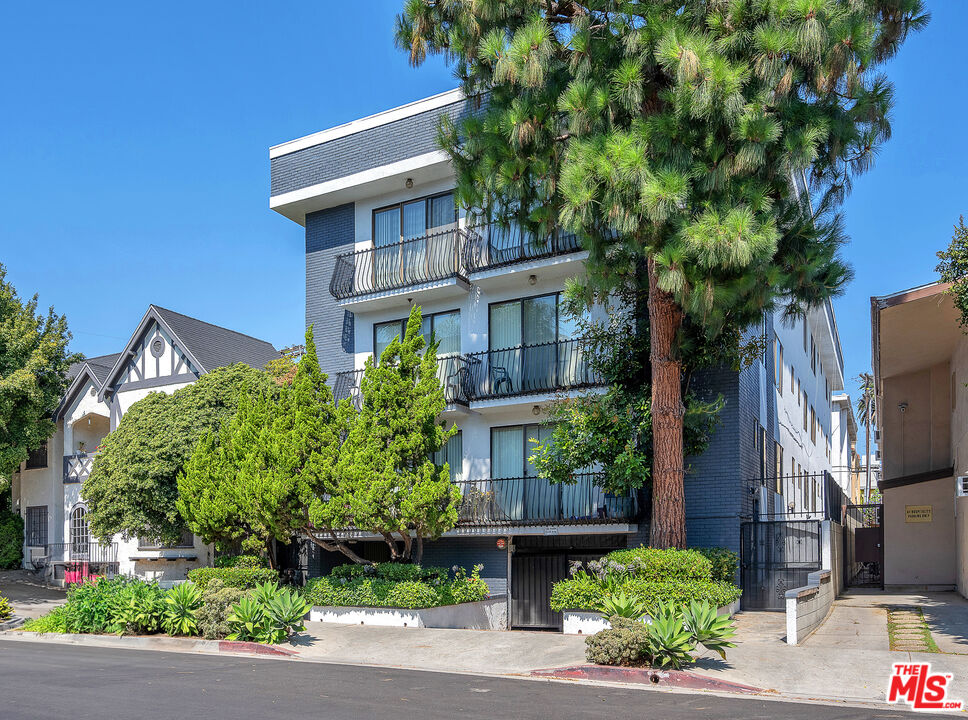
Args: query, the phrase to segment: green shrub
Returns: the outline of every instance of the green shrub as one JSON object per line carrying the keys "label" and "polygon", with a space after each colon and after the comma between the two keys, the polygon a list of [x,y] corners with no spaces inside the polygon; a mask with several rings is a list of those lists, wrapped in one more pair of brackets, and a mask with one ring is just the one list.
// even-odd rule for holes
{"label": "green shrub", "polygon": [[712,579],[723,582],[734,583],[737,575],[739,564],[739,556],[734,552],[725,548],[714,547],[712,548],[697,548],[696,550],[705,556],[710,562],[712,566]]}
{"label": "green shrub", "polygon": [[691,652],[700,644],[719,653],[725,660],[725,648],[735,646],[727,640],[735,633],[732,619],[716,616],[716,608],[706,603],[693,603],[687,607],[660,603],[654,610],[651,624],[617,616],[610,617],[611,627],[586,638],[586,659],[590,662],[603,665],[646,666],[679,668],[694,661]]}
{"label": "green shrub", "polygon": [[409,580],[393,584],[389,592],[385,597],[382,605],[389,607],[409,608],[411,609],[433,607],[439,604],[440,597],[433,587],[421,581]]}
{"label": "green shrub", "polygon": [[156,583],[130,582],[125,584],[108,600],[110,621],[107,629],[118,634],[133,633],[153,633],[159,630],[164,612],[164,592]]}
{"label": "green shrub", "polygon": [[7,569],[15,569],[20,567],[23,557],[22,551],[23,543],[23,520],[19,514],[12,512],[4,507],[9,498],[0,493],[0,570]]}
{"label": "green shrub", "polygon": [[45,615],[39,618],[27,620],[21,629],[25,631],[44,633],[60,633],[62,634],[67,632],[66,621],[66,609],[62,606],[54,609]]}
{"label": "green shrub", "polygon": [[227,619],[231,611],[232,606],[239,602],[244,593],[241,589],[225,586],[222,580],[216,578],[209,581],[202,592],[202,605],[196,610],[196,620],[199,634],[208,639],[224,639],[231,631]]}
{"label": "green shrub", "polygon": [[698,550],[658,549],[641,547],[613,551],[603,558],[606,570],[610,568],[610,563],[614,563],[621,567],[620,573],[629,573],[641,578],[658,581],[712,580],[712,562]]}
{"label": "green shrub", "polygon": [[610,620],[612,627],[598,632],[586,638],[586,658],[588,662],[600,665],[625,666],[639,666],[645,664],[645,650],[647,646],[649,631],[645,623],[615,616]]}
{"label": "green shrub", "polygon": [[446,593],[439,604],[457,604],[482,601],[489,596],[489,589],[487,585],[480,577],[480,573],[484,565],[475,565],[469,577],[463,567],[454,566],[454,578],[450,583]]}
{"label": "green shrub", "polygon": [[375,566],[347,565],[336,568],[329,576],[311,579],[303,590],[303,597],[313,606],[405,607],[410,609],[478,601],[488,597],[488,585],[478,576],[484,566],[476,565],[469,576],[463,568],[455,566],[453,580],[445,568],[424,568],[414,565],[386,563]]}
{"label": "green shrub", "polygon": [[228,555],[217,557],[214,562],[214,568],[232,568],[255,569],[264,569],[268,568],[268,564],[263,558],[253,555]]}
{"label": "green shrub", "polygon": [[0,622],[9,619],[13,614],[13,610],[12,606],[8,600],[0,594]]}
{"label": "green shrub", "polygon": [[592,578],[586,576],[573,578],[556,583],[553,588],[550,603],[552,610],[559,611],[568,609],[576,610],[599,611],[606,594],[623,593],[632,598],[641,599],[651,613],[659,602],[685,604],[694,601],[706,601],[718,608],[727,605],[740,597],[741,589],[728,583],[712,581],[659,582],[636,578],[628,578],[622,582],[610,593]]}
{"label": "green shrub", "polygon": [[263,568],[243,568],[229,567],[223,568],[195,568],[188,573],[188,579],[202,590],[210,580],[219,579],[226,586],[246,590],[266,582],[274,582],[278,580],[278,573],[274,570]]}
{"label": "green shrub", "polygon": [[123,577],[118,577],[110,580],[101,578],[75,585],[68,592],[65,606],[65,621],[67,633],[100,633],[120,631],[115,619],[120,604],[129,591],[128,586],[138,581]]}

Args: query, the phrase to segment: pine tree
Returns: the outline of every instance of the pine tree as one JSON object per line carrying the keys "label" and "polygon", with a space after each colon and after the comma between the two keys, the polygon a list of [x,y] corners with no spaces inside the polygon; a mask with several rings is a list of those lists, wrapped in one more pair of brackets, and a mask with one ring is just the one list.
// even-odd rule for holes
{"label": "pine tree", "polygon": [[[921,0],[588,0],[406,0],[395,38],[417,66],[430,54],[444,54],[452,63],[472,111],[441,126],[440,144],[450,155],[457,178],[457,199],[477,221],[517,222],[536,239],[551,237],[561,226],[578,234],[588,252],[588,283],[599,294],[630,285],[648,295],[653,446],[651,544],[660,547],[685,545],[682,366],[684,345],[693,333],[710,345],[727,329],[744,329],[780,302],[796,314],[839,293],[851,274],[837,254],[845,239],[835,209],[889,136],[893,87],[879,70],[909,35],[928,22]],[[807,173],[817,204],[813,212],[801,182]]]}
{"label": "pine tree", "polygon": [[349,491],[343,496],[355,527],[380,534],[389,546],[393,560],[421,562],[424,539],[435,539],[456,524],[459,489],[449,480],[449,466],[437,466],[431,458],[457,431],[455,426],[446,431],[437,419],[447,405],[438,377],[435,345],[427,348],[421,330],[420,307],[414,307],[410,314],[403,338],[392,341],[383,352],[378,365],[368,358],[361,383],[362,408],[353,419],[339,462],[340,483]]}

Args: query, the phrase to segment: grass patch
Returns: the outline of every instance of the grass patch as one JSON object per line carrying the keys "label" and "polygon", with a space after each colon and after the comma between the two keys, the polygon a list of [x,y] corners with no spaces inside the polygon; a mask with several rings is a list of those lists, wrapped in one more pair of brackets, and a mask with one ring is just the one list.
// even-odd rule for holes
{"label": "grass patch", "polygon": [[[922,652],[937,653],[941,652],[931,635],[930,629],[925,621],[922,607],[916,606],[888,607],[888,615],[887,626],[891,651],[912,651],[911,647],[901,647],[901,645],[907,645],[913,642],[922,645],[916,651]],[[900,612],[911,612],[917,617],[913,619],[899,617]]]}

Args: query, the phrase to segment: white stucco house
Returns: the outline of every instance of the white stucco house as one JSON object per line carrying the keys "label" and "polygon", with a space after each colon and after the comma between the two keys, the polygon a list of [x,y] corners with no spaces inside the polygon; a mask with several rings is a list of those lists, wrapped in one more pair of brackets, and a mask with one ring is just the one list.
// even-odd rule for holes
{"label": "white stucco house", "polygon": [[82,491],[102,439],[114,429],[130,406],[152,392],[174,393],[213,369],[240,362],[259,368],[280,355],[270,343],[151,304],[121,353],[89,358],[71,367],[71,383],[55,413],[56,433],[15,472],[12,479],[13,508],[25,521],[24,568],[45,570],[50,579],[59,583],[76,581],[88,575],[120,573],[168,584],[184,579],[191,568],[211,563],[213,549],[187,533],[176,546],[160,546],[156,540],[118,535],[105,545],[90,535]]}

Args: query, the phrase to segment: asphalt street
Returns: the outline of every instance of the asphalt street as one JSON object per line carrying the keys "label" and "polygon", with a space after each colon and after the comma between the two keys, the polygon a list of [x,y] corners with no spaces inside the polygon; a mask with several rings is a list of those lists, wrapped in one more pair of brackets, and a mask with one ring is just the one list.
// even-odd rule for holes
{"label": "asphalt street", "polygon": [[364,720],[374,718],[444,720],[486,718],[567,720],[572,718],[743,719],[827,720],[837,718],[904,718],[916,715],[891,711],[631,689],[293,661],[82,647],[0,640],[0,719],[5,720],[47,720],[54,718],[85,720],[201,718],[205,720],[282,719]]}

